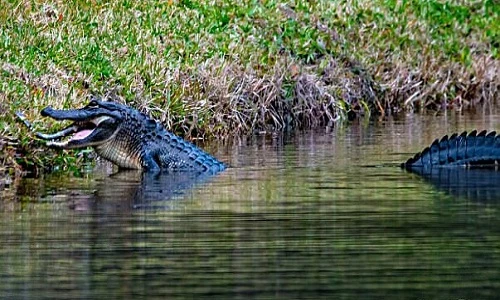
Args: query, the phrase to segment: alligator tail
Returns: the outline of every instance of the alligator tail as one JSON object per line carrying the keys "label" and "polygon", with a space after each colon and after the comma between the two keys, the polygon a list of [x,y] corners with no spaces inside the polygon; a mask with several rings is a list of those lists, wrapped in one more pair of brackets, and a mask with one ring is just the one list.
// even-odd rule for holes
{"label": "alligator tail", "polygon": [[498,136],[495,131],[489,133],[485,130],[479,133],[475,130],[468,134],[464,131],[461,135],[454,134],[449,137],[446,135],[440,140],[436,139],[431,145],[405,162],[401,164],[401,167],[410,170],[418,168],[427,168],[433,166],[441,166],[454,165],[458,166],[495,167],[500,163],[500,133]]}

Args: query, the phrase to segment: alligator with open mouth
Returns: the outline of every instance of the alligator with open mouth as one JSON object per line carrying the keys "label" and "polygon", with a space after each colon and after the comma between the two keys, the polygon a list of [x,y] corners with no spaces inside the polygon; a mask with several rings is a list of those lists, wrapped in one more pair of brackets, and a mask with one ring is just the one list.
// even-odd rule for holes
{"label": "alligator with open mouth", "polygon": [[[128,106],[114,102],[103,101],[99,98],[93,97],[85,107],[79,109],[59,110],[47,107],[41,111],[42,116],[47,116],[57,120],[71,120],[72,124],[60,131],[53,134],[36,133],[37,137],[48,141],[46,146],[62,149],[72,149],[92,146],[100,156],[120,167],[126,169],[189,171],[195,171],[215,173],[225,170],[225,165],[214,157],[191,143],[166,130],[162,125],[144,114]],[[69,139],[61,140],[69,135]]]}

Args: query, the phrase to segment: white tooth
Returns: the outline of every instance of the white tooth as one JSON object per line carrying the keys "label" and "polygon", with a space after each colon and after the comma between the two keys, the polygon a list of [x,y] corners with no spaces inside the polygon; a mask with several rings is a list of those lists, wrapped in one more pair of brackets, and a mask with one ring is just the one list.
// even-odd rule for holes
{"label": "white tooth", "polygon": [[110,119],[110,117],[108,116],[102,116],[95,118],[90,122],[92,122],[97,126],[102,122],[108,119]]}

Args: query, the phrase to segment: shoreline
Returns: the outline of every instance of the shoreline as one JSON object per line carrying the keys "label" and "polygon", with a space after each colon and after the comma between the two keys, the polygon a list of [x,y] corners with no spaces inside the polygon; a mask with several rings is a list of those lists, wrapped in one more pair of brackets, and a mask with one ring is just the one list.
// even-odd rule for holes
{"label": "shoreline", "polygon": [[186,2],[110,3],[102,5],[90,5],[83,1],[72,4],[10,3],[0,16],[4,48],[0,56],[0,110],[6,114],[0,122],[0,164],[6,173],[51,167],[78,168],[87,154],[78,152],[65,155],[44,149],[15,118],[15,111],[23,111],[38,129],[55,131],[63,125],[39,117],[39,110],[49,105],[59,108],[74,108],[84,106],[90,93],[107,94],[150,115],[175,133],[189,140],[200,139],[211,140],[263,131],[269,132],[331,126],[351,118],[390,115],[396,113],[452,110],[465,111],[486,104],[495,105],[500,97],[500,29],[498,25],[500,6],[490,3],[452,3],[409,1],[404,6],[396,2],[350,0],[336,5],[328,1],[292,5],[276,2],[263,3],[244,2],[237,6],[229,1],[219,1],[214,5]]}

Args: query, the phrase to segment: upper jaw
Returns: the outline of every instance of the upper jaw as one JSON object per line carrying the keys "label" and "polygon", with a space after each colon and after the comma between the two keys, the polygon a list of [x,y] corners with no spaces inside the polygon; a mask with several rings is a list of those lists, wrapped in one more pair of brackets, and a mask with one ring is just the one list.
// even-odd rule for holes
{"label": "upper jaw", "polygon": [[122,120],[121,114],[117,111],[110,110],[102,108],[89,109],[85,107],[80,109],[58,110],[48,106],[41,111],[41,115],[44,116],[50,117],[56,120],[69,120],[77,122],[86,122],[95,118],[102,116],[106,116],[111,117],[117,120]]}

